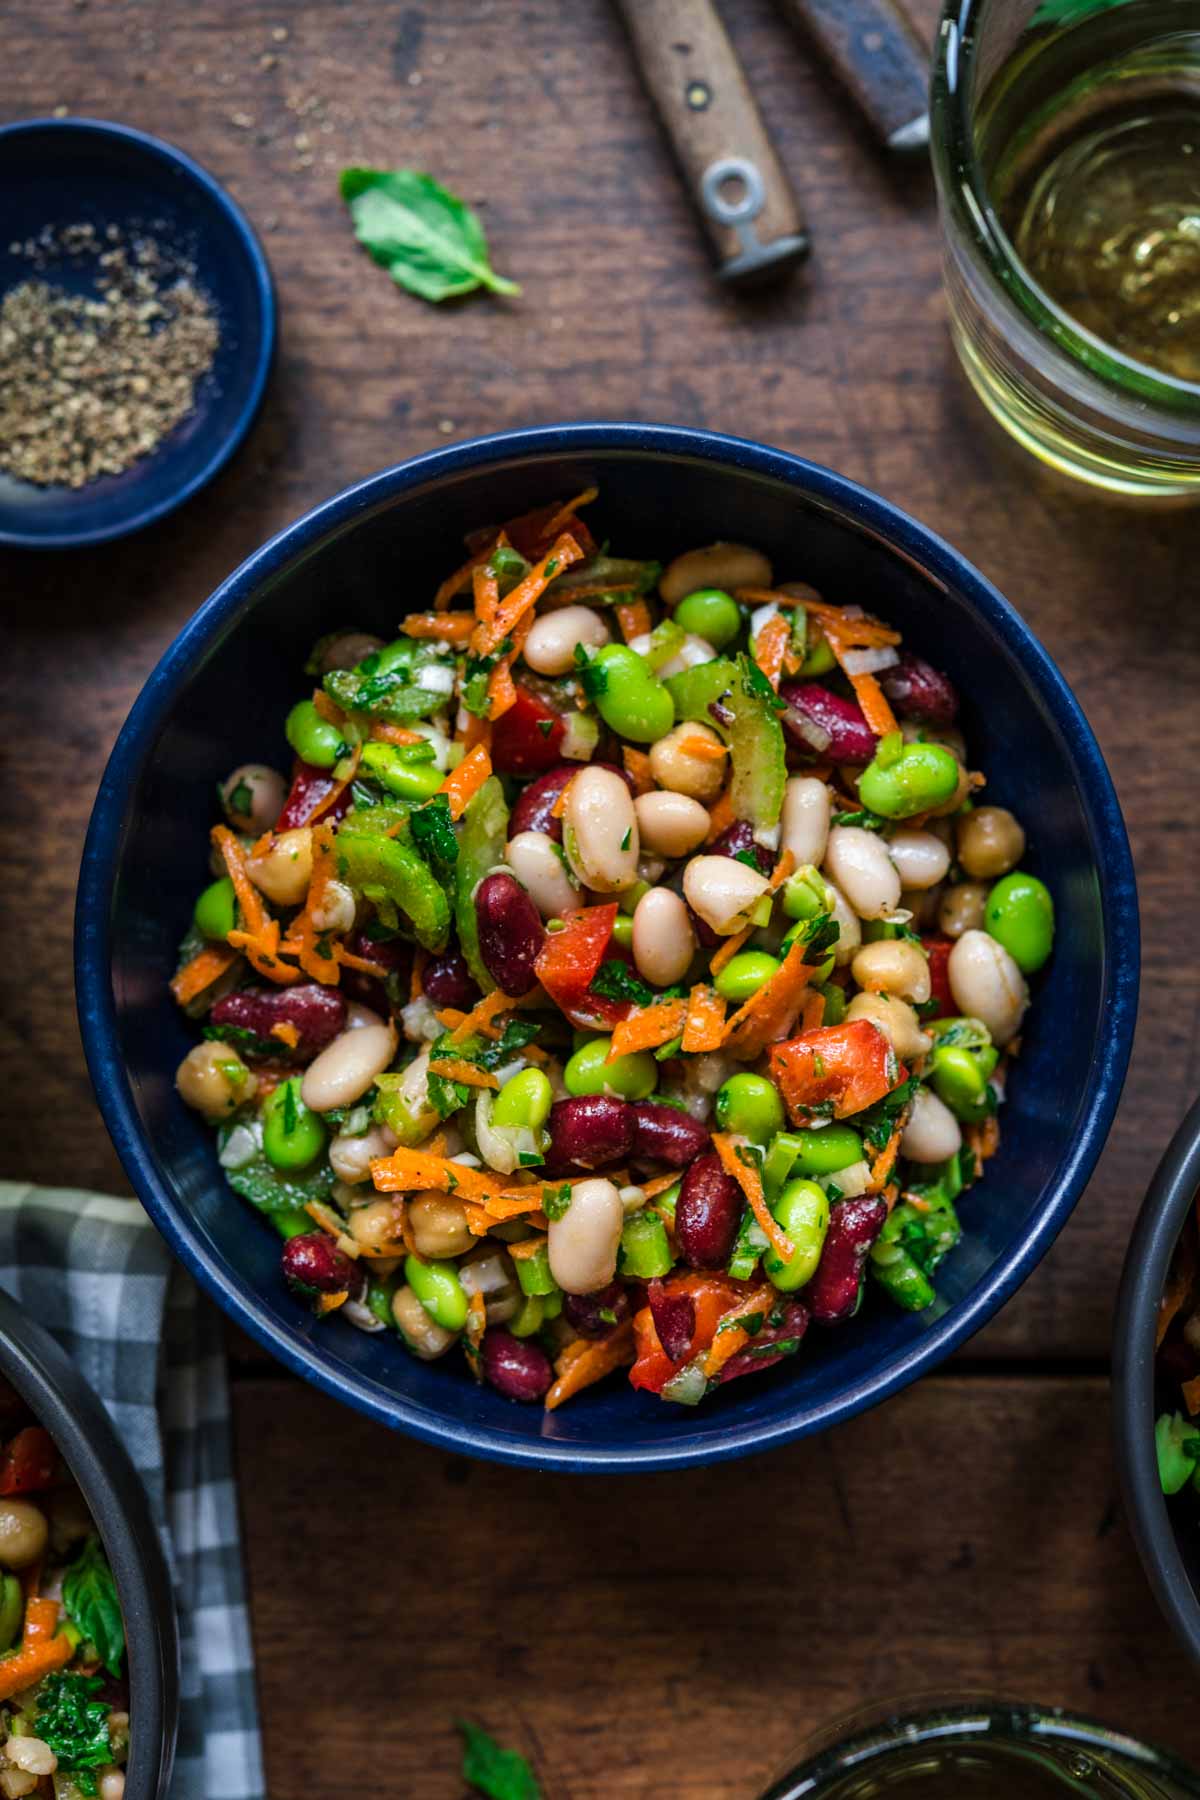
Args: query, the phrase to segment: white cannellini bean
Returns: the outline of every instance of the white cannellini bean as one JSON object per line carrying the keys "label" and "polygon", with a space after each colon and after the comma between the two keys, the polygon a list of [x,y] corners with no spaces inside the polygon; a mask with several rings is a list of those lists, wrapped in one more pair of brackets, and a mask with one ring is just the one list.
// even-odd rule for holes
{"label": "white cannellini bean", "polygon": [[770,587],[772,583],[772,565],[760,551],[737,543],[719,541],[710,545],[694,549],[675,557],[667,567],[659,581],[659,593],[668,605],[673,606],[690,594],[704,588],[718,588],[731,593],[738,587]]}
{"label": "white cannellini bean", "polygon": [[1008,951],[986,932],[971,928],[958,939],[948,959],[947,973],[955,1005],[961,1014],[980,1019],[987,1027],[996,1046],[1003,1047],[1017,1033],[1029,1001],[1028,986],[1020,969]]}
{"label": "white cannellini bean", "polygon": [[376,1124],[359,1136],[341,1134],[334,1137],[328,1147],[329,1160],[335,1175],[339,1180],[351,1185],[366,1182],[370,1177],[370,1163],[372,1159],[386,1156],[396,1147],[397,1139],[387,1126]]}
{"label": "white cannellini bean", "polygon": [[861,925],[858,917],[844,895],[834,882],[826,882],[832,898],[831,915],[839,927],[839,936],[833,948],[836,966],[847,966],[852,960],[862,941]]}
{"label": "white cannellini bean", "polygon": [[506,860],[515,877],[529,895],[543,918],[560,917],[580,904],[580,893],[572,881],[555,843],[546,833],[532,830],[517,834],[506,846]]}
{"label": "white cannellini bean", "polygon": [[682,794],[657,789],[638,797],[634,804],[643,851],[672,860],[688,854],[704,841],[708,833],[710,822],[709,813],[701,803]]}
{"label": "white cannellini bean", "polygon": [[893,994],[915,1005],[924,1003],[930,998],[931,988],[928,960],[921,947],[903,940],[882,940],[864,945],[855,953],[852,963],[852,975],[858,986],[865,991]]}
{"label": "white cannellini bean", "polygon": [[814,777],[794,776],[787,781],[781,817],[783,849],[791,851],[799,868],[808,863],[819,867],[825,856],[831,818],[831,793],[827,784]]}
{"label": "white cannellini bean", "polygon": [[745,919],[769,886],[767,878],[745,864],[728,857],[701,855],[692,859],[685,868],[683,884],[685,897],[695,913],[720,935],[731,935],[741,927]]}
{"label": "white cannellini bean", "polygon": [[409,1350],[421,1360],[434,1360],[445,1353],[458,1339],[458,1334],[442,1327],[428,1314],[411,1287],[406,1284],[396,1290],[392,1302],[393,1318]]}
{"label": "white cannellini bean", "polygon": [[894,911],[899,901],[901,882],[899,873],[890,860],[886,846],[876,833],[854,826],[834,826],[829,834],[824,866],[831,880],[836,884],[860,919],[870,920],[881,918]]}
{"label": "white cannellini bean", "polygon": [[900,829],[893,834],[888,843],[888,854],[899,872],[903,888],[922,890],[931,888],[944,879],[950,864],[950,854],[946,844],[931,832],[915,829]]}
{"label": "white cannellini bean", "polygon": [[644,979],[657,986],[667,986],[680,981],[688,970],[696,949],[696,941],[685,902],[670,888],[654,887],[642,896],[633,914],[632,947],[635,964]]}
{"label": "white cannellini bean", "polygon": [[271,836],[262,855],[252,854],[246,857],[246,870],[252,882],[270,899],[283,906],[299,905],[306,895],[312,874],[313,860],[311,827],[298,827]]}
{"label": "white cannellini bean", "polygon": [[397,1035],[391,1024],[386,1024],[366,1008],[358,1008],[359,1017],[348,1021],[347,1027],[314,1060],[305,1071],[301,1086],[301,1099],[314,1111],[322,1113],[351,1104],[361,1097],[392,1060],[397,1046]]}
{"label": "white cannellini bean", "polygon": [[600,614],[591,608],[579,604],[539,616],[529,631],[522,654],[527,665],[538,673],[552,677],[568,673],[574,667],[574,651],[577,643],[599,648],[610,640],[609,628]]}
{"label": "white cannellini bean", "polygon": [[693,755],[682,747],[691,738],[701,739],[723,749],[722,740],[714,729],[701,723],[689,722],[676,727],[650,748],[649,757],[651,774],[661,788],[677,792],[704,803],[714,801],[724,784],[726,772],[725,756],[706,757]]}
{"label": "white cannellini bean", "polygon": [[922,1030],[915,1009],[904,1000],[889,994],[858,993],[846,1009],[846,1021],[866,1019],[884,1032],[901,1061],[908,1064],[931,1049],[932,1037]]}
{"label": "white cannellini bean", "polygon": [[607,1286],[615,1277],[617,1253],[624,1219],[624,1210],[618,1188],[608,1179],[598,1178],[579,1182],[573,1187],[570,1205],[563,1217],[550,1221],[547,1244],[550,1269],[559,1286],[567,1293],[586,1294]]}
{"label": "white cannellini bean", "polygon": [[961,1128],[953,1113],[931,1089],[920,1085],[914,1094],[911,1113],[900,1140],[900,1154],[913,1161],[926,1164],[942,1162],[957,1152],[962,1144]]}
{"label": "white cannellini bean", "polygon": [[570,865],[583,884],[596,892],[619,893],[636,881],[640,849],[639,830],[632,797],[624,780],[612,771],[598,767],[585,767],[572,779],[566,791],[563,824],[564,848]]}

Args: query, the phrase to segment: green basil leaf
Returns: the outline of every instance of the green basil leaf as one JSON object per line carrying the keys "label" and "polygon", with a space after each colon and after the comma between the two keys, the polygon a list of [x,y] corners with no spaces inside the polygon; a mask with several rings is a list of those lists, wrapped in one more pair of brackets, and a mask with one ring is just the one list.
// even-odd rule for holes
{"label": "green basil leaf", "polygon": [[63,1605],[68,1616],[85,1638],[95,1644],[107,1668],[115,1675],[120,1675],[125,1643],[124,1626],[115,1580],[97,1536],[90,1536],[75,1561],[64,1572],[62,1588]]}
{"label": "green basil leaf", "polygon": [[428,174],[404,169],[389,171],[352,167],[342,171],[339,189],[350,210],[356,235],[373,258],[388,270],[395,282],[417,296],[435,303],[469,293],[482,286],[497,294],[519,294],[519,285],[496,274],[491,268],[485,234],[476,213]]}

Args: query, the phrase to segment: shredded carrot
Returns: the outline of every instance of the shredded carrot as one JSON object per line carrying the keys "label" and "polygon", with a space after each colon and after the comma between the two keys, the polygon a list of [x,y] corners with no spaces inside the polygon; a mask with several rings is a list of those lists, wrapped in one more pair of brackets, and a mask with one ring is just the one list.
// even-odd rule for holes
{"label": "shredded carrot", "polygon": [[299,979],[299,971],[280,961],[280,927],[268,913],[248,874],[242,848],[236,836],[227,826],[213,827],[211,837],[222,855],[242,914],[243,926],[228,934],[228,941],[234,948],[243,950],[254,968],[276,984],[286,985]]}
{"label": "shredded carrot", "polygon": [[476,621],[474,613],[435,613],[412,613],[402,621],[401,630],[406,636],[419,640],[432,640],[465,646],[475,627]]}
{"label": "shredded carrot", "polygon": [[551,542],[557,534],[583,506],[590,504],[598,497],[599,489],[595,486],[589,486],[572,499],[561,504],[551,515],[542,529],[542,538]]}
{"label": "shredded carrot", "polygon": [[433,608],[435,612],[445,611],[456,596],[471,584],[475,572],[489,561],[495,549],[506,540],[502,531],[482,548],[475,552],[450,576],[441,583],[434,597]]}
{"label": "shredded carrot", "polygon": [[312,835],[312,873],[303,911],[294,918],[283,946],[285,951],[296,956],[302,969],[314,979],[325,985],[337,985],[340,980],[340,961],[329,947],[328,934],[318,929],[314,920],[336,875],[335,827],[329,822],[316,826]]}
{"label": "shredded carrot", "polygon": [[499,603],[499,587],[497,578],[487,567],[482,565],[474,569],[472,578],[474,614],[476,620],[490,623]]}
{"label": "shredded carrot", "polygon": [[319,1315],[326,1316],[344,1305],[349,1298],[349,1290],[343,1290],[339,1292],[318,1295],[314,1303],[315,1310]]}
{"label": "shredded carrot", "polygon": [[531,610],[517,623],[511,635],[511,648],[494,667],[488,679],[488,719],[493,721],[501,717],[517,703],[517,690],[512,675],[513,664],[522,651],[534,621],[534,616]]}
{"label": "shredded carrot", "polygon": [[538,1254],[544,1247],[544,1238],[540,1235],[514,1243],[510,1243],[507,1247],[507,1252],[511,1258],[517,1261],[527,1260]]}
{"label": "shredded carrot", "polygon": [[681,1175],[679,1171],[672,1172],[638,1183],[643,1193],[648,1200],[656,1197],[680,1181]]}
{"label": "shredded carrot", "polygon": [[460,819],[470,800],[489,778],[492,770],[491,758],[486,746],[478,745],[468,754],[454,771],[445,777],[438,792],[447,795],[452,819]]}
{"label": "shredded carrot", "polygon": [[470,1012],[464,1015],[452,1031],[450,1041],[451,1045],[464,1042],[477,1031],[488,1031],[496,1015],[515,1006],[515,1000],[498,989],[483,997]]}
{"label": "shredded carrot", "polygon": [[897,1160],[903,1126],[899,1124],[893,1131],[887,1143],[871,1165],[871,1178],[869,1192],[879,1193],[886,1187]]}
{"label": "shredded carrot", "polygon": [[754,641],[754,660],[774,690],[778,691],[785,655],[791,635],[791,625],[789,620],[781,614],[776,614],[765,622]]}
{"label": "shredded carrot", "polygon": [[628,644],[637,638],[649,634],[652,628],[652,621],[648,606],[643,598],[639,597],[635,600],[618,604],[615,610],[624,641]]}
{"label": "shredded carrot", "polygon": [[623,1055],[642,1050],[654,1049],[668,1043],[682,1032],[688,1004],[684,999],[661,1000],[650,1006],[641,1008],[615,1026],[612,1035],[611,1048],[606,1060],[610,1062]]}
{"label": "shredded carrot", "polygon": [[53,1638],[61,1609],[58,1601],[31,1594],[26,1600],[25,1615],[22,1642],[27,1645],[46,1641]]}
{"label": "shredded carrot", "polygon": [[678,748],[680,752],[695,759],[719,762],[723,760],[728,753],[728,747],[718,739],[703,736],[698,732],[681,740]]}
{"label": "shredded carrot", "polygon": [[14,1654],[0,1658],[0,1700],[6,1700],[22,1690],[32,1686],[47,1675],[66,1666],[74,1653],[72,1641],[65,1633],[24,1646]]}
{"label": "shredded carrot", "polygon": [[492,729],[490,721],[468,711],[465,726],[456,729],[454,741],[462,746],[463,750],[467,753],[481,743],[490,750]]}
{"label": "shredded carrot", "polygon": [[184,1006],[210,986],[232,967],[238,961],[238,952],[227,945],[206,945],[181,967],[170,982],[171,992],[179,1005]]}
{"label": "shredded carrot", "polygon": [[729,1020],[724,1030],[722,1046],[745,1061],[762,1053],[768,1045],[787,1036],[803,1006],[806,988],[817,969],[806,962],[806,945],[798,938],[791,946],[782,963]]}
{"label": "shredded carrot", "polygon": [[351,953],[340,943],[333,943],[333,957],[341,966],[380,980],[385,980],[390,972],[385,966],[369,959]]}
{"label": "shredded carrot", "polygon": [[835,629],[827,624],[826,637],[834,655],[853,687],[856,698],[871,731],[878,737],[883,738],[899,730],[898,723],[876,677],[869,673],[852,674],[845,666],[845,657],[850,646],[839,627]]}
{"label": "shredded carrot", "polygon": [[404,727],[383,721],[372,721],[369,732],[369,740],[389,743],[398,746],[409,746],[425,741],[421,734]]}
{"label": "shredded carrot", "polygon": [[711,986],[701,983],[692,987],[688,1002],[682,1036],[682,1050],[687,1053],[709,1052],[719,1049],[722,1040],[726,1010],[726,1003]]}
{"label": "shredded carrot", "polygon": [[472,1353],[467,1359],[477,1380],[483,1380],[480,1351],[487,1325],[486,1300],[482,1290],[477,1289],[470,1295],[467,1320],[464,1333],[466,1343]]}
{"label": "shredded carrot", "polygon": [[728,786],[718,797],[710,809],[710,823],[705,842],[712,843],[735,821],[730,791]]}
{"label": "shredded carrot", "polygon": [[315,688],[312,694],[312,702],[314,709],[323,720],[340,728],[344,725],[346,716],[343,711],[323,689]]}
{"label": "shredded carrot", "polygon": [[494,1090],[499,1089],[499,1081],[494,1074],[460,1058],[443,1057],[429,1063],[429,1068],[432,1073],[468,1086]]}
{"label": "shredded carrot", "polygon": [[726,1172],[741,1188],[758,1224],[778,1256],[786,1263],[795,1255],[795,1247],[771,1213],[766,1202],[757,1166],[751,1162],[743,1162],[732,1135],[714,1132],[712,1139],[714,1147]]}
{"label": "shredded carrot", "polygon": [[579,1391],[597,1382],[615,1370],[634,1361],[635,1353],[632,1320],[628,1320],[603,1339],[577,1339],[562,1352],[556,1364],[557,1378],[545,1396],[545,1410],[554,1410]]}
{"label": "shredded carrot", "polygon": [[711,1380],[731,1358],[752,1341],[755,1334],[741,1328],[737,1321],[758,1315],[761,1321],[777,1300],[779,1291],[768,1285],[757,1289],[722,1316],[705,1360],[704,1375]]}
{"label": "shredded carrot", "polygon": [[418,1150],[400,1147],[385,1157],[371,1162],[372,1179],[378,1192],[405,1192],[426,1188],[453,1193],[457,1198],[484,1203],[499,1193],[499,1184],[493,1175],[452,1161],[425,1148]]}
{"label": "shredded carrot", "polygon": [[477,655],[491,654],[513,630],[524,614],[532,609],[550,581],[564,568],[582,559],[583,552],[575,539],[567,533],[557,538],[551,549],[498,605],[491,621],[479,621],[472,638],[472,647]]}
{"label": "shredded carrot", "polygon": [[570,779],[560,791],[551,809],[551,817],[560,818],[564,815],[568,792],[571,784]]}
{"label": "shredded carrot", "polygon": [[981,1164],[995,1154],[999,1144],[999,1124],[994,1114],[981,1121],[967,1125],[964,1133],[968,1146],[976,1155],[977,1161]]}
{"label": "shredded carrot", "polygon": [[357,1260],[362,1253],[362,1248],[354,1238],[346,1232],[342,1218],[333,1208],[318,1200],[305,1203],[304,1209],[322,1231],[333,1237],[338,1248],[352,1260]]}
{"label": "shredded carrot", "polygon": [[1200,1414],[1200,1375],[1181,1383],[1181,1391],[1188,1414],[1193,1417]]}
{"label": "shredded carrot", "polygon": [[799,1024],[802,1032],[817,1029],[823,1024],[826,1007],[825,995],[811,987],[804,997],[801,1009]]}
{"label": "shredded carrot", "polygon": [[820,620],[828,636],[830,627],[839,635],[846,648],[871,648],[897,645],[902,641],[901,634],[866,613],[855,613],[823,601],[813,592],[802,595],[792,595],[780,590],[752,588],[740,588],[734,591],[737,599],[751,605],[775,604],[783,608],[803,607],[806,613]]}
{"label": "shredded carrot", "polygon": [[409,997],[411,1002],[423,997],[423,984],[425,971],[429,960],[429,953],[420,947],[415,947],[410,974]]}
{"label": "shredded carrot", "polygon": [[270,1035],[281,1041],[288,1049],[295,1049],[301,1036],[295,1024],[287,1020],[279,1020],[271,1026]]}
{"label": "shredded carrot", "polygon": [[628,746],[622,746],[622,758],[626,772],[634,782],[635,797],[639,797],[653,790],[654,785],[649,756],[644,752]]}

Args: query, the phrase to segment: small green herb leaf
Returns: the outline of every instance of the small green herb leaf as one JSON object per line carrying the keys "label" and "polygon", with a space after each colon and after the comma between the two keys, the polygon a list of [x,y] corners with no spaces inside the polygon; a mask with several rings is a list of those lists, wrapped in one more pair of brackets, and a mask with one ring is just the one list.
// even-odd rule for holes
{"label": "small green herb leaf", "polygon": [[384,171],[351,166],[341,172],[340,191],[350,210],[356,235],[373,258],[386,268],[397,284],[432,303],[461,296],[483,287],[501,295],[519,294],[519,285],[497,275],[491,267],[485,234],[476,213],[432,177],[415,170]]}
{"label": "small green herb leaf", "polygon": [[75,1786],[83,1795],[95,1796],[99,1789],[93,1771],[110,1763],[113,1759],[108,1727],[110,1705],[94,1698],[102,1686],[101,1678],[69,1673],[47,1675],[37,1689],[35,1724],[36,1734],[56,1755],[63,1773],[70,1772]]}
{"label": "small green herb leaf", "polygon": [[465,1720],[458,1720],[455,1725],[463,1740],[464,1748],[462,1775],[466,1783],[489,1800],[542,1800],[542,1791],[527,1760],[518,1752],[501,1748],[486,1731]]}
{"label": "small green herb leaf", "polygon": [[97,1536],[88,1539],[79,1555],[66,1571],[63,1580],[63,1604],[68,1616],[85,1637],[96,1645],[106,1666],[115,1676],[120,1674],[125,1642],[123,1620],[114,1577]]}

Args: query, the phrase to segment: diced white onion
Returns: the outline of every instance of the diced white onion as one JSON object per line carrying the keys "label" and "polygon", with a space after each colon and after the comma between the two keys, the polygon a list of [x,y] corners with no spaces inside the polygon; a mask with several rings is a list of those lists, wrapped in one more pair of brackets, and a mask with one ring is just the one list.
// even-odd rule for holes
{"label": "diced white onion", "polygon": [[826,1177],[826,1182],[837,1186],[844,1198],[853,1198],[869,1191],[872,1178],[871,1171],[866,1161],[860,1160]]}
{"label": "diced white onion", "polygon": [[594,715],[577,711],[567,715],[560,750],[562,757],[566,760],[585,762],[590,759],[599,741],[599,723]]}
{"label": "diced white onion", "polygon": [[893,646],[847,650],[842,658],[842,666],[846,674],[851,676],[876,673],[899,663],[899,653]]}
{"label": "diced white onion", "polygon": [[832,742],[831,734],[798,708],[789,708],[786,715],[788,720],[807,744],[819,754],[824,752]]}
{"label": "diced white onion", "polygon": [[448,665],[428,664],[417,672],[415,685],[426,691],[449,694],[454,690],[454,669]]}
{"label": "diced white onion", "polygon": [[261,1149],[261,1127],[256,1125],[238,1124],[233,1128],[219,1154],[218,1160],[222,1167],[236,1171],[251,1162]]}

